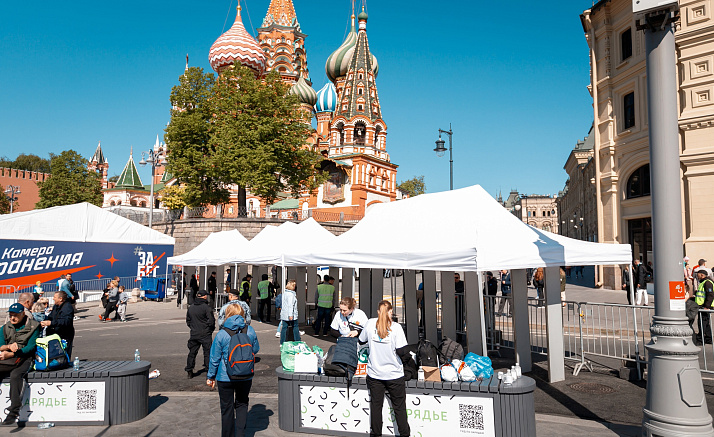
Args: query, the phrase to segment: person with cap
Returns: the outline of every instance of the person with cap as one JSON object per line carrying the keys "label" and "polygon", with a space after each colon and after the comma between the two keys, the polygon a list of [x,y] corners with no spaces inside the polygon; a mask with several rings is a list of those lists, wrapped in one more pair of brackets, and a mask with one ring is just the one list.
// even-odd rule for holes
{"label": "person with cap", "polygon": [[[712,310],[712,304],[714,301],[714,281],[709,277],[704,269],[700,269],[695,272],[698,278],[698,287],[695,296],[696,303],[699,307],[700,310]],[[710,321],[711,313],[705,313],[699,312],[700,322],[700,326],[699,341],[702,341],[708,344],[712,344],[712,332],[710,326]]]}
{"label": "person with cap", "polygon": [[40,324],[31,317],[27,317],[25,313],[26,308],[19,303],[13,303],[8,310],[10,320],[3,326],[0,338],[0,379],[9,376],[10,382],[10,389],[9,393],[11,402],[2,425],[7,426],[15,424],[22,406],[22,390],[24,386],[24,377],[33,363]]}
{"label": "person with cap", "polygon": [[[24,309],[26,316],[32,318],[32,314],[31,310],[33,302],[33,294],[28,292],[22,292],[18,297],[18,301],[17,303],[21,305]],[[4,323],[7,323],[10,321],[10,315],[9,312]]]}
{"label": "person with cap", "polygon": [[243,309],[244,313],[244,319],[246,324],[249,325],[251,324],[251,311],[249,306],[245,301],[240,300],[239,295],[239,290],[231,289],[228,293],[228,302],[221,307],[219,311],[218,320],[218,326],[220,330],[223,326],[225,321],[225,314],[227,309],[229,305],[235,304],[239,304]]}
{"label": "person with cap", "polygon": [[188,308],[186,318],[186,323],[190,330],[190,336],[187,345],[189,352],[187,358],[187,364],[185,369],[189,379],[195,376],[193,370],[195,366],[196,357],[200,348],[203,347],[204,365],[205,370],[209,369],[210,354],[210,350],[212,342],[212,334],[215,329],[215,319],[213,310],[208,303],[208,293],[204,290],[200,290],[196,292],[196,297],[192,305]]}
{"label": "person with cap", "polygon": [[66,294],[61,290],[54,293],[54,304],[50,313],[45,321],[41,322],[41,326],[47,328],[45,335],[57,334],[59,337],[67,342],[66,351],[68,356],[72,357],[72,350],[75,331],[73,324],[74,316],[74,310]]}

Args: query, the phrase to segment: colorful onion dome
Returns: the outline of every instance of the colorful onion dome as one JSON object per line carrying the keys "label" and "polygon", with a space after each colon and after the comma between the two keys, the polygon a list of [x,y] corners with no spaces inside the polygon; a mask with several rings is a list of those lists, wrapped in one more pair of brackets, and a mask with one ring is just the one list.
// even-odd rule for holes
{"label": "colorful onion dome", "polygon": [[367,21],[368,19],[368,15],[365,11],[364,7],[363,5],[362,10],[357,17],[359,21],[363,21],[361,20]]}
{"label": "colorful onion dome", "polygon": [[339,48],[328,57],[325,68],[329,79],[334,82],[339,77],[346,75],[351,59],[351,50],[352,53],[357,41],[357,35],[354,23],[354,14],[351,18],[352,26],[350,31],[345,40]]}
{"label": "colorful onion dome", "polygon": [[246,30],[242,22],[241,15],[241,9],[238,5],[236,19],[232,27],[215,41],[210,50],[209,55],[209,61],[211,66],[216,72],[220,72],[221,69],[232,64],[237,61],[242,65],[250,68],[258,74],[262,74],[265,68],[265,56],[257,42]]}
{"label": "colorful onion dome", "polygon": [[300,102],[312,106],[314,106],[317,101],[318,97],[316,92],[307,82],[303,77],[300,77],[296,84],[291,87],[288,94],[293,94],[298,96]]}
{"label": "colorful onion dome", "polygon": [[334,112],[336,107],[337,97],[335,86],[329,81],[324,87],[317,92],[317,102],[315,105],[315,109],[317,113],[326,112]]}

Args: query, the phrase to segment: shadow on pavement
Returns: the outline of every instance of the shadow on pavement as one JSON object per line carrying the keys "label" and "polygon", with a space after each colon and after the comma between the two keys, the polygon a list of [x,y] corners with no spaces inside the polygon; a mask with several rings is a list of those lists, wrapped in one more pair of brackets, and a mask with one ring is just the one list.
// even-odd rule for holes
{"label": "shadow on pavement", "polygon": [[267,430],[270,424],[270,417],[276,414],[271,410],[266,408],[265,404],[254,404],[248,412],[248,416],[250,419],[249,425],[246,429],[246,437],[253,437],[258,432],[265,430]]}
{"label": "shadow on pavement", "polygon": [[536,381],[536,387],[569,410],[577,417],[583,419],[595,420],[603,422],[608,421],[601,417],[590,409],[552,385],[547,380],[548,376],[547,371],[539,366],[533,366],[533,371],[528,375]]}
{"label": "shadow on pavement", "polygon": [[148,404],[149,409],[148,413],[150,414],[159,407],[164,404],[169,400],[169,398],[160,394],[156,394],[149,397],[149,406]]}

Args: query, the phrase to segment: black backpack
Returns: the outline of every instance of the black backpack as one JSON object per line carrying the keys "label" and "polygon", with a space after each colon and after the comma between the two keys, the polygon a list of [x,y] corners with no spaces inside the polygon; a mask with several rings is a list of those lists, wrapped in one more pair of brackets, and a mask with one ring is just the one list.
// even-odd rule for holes
{"label": "black backpack", "polygon": [[324,371],[327,376],[343,377],[347,377],[347,397],[349,400],[349,391],[352,379],[356,371],[358,363],[358,354],[357,350],[358,344],[358,337],[338,337],[336,345],[331,346],[328,351],[323,367]]}
{"label": "black backpack", "polygon": [[428,340],[424,339],[420,339],[418,343],[417,350],[417,366],[439,367],[439,354],[440,352],[435,345]]}
{"label": "black backpack", "polygon": [[440,351],[443,355],[448,361],[453,361],[454,359],[463,360],[464,354],[464,350],[461,344],[445,336],[439,346]]}

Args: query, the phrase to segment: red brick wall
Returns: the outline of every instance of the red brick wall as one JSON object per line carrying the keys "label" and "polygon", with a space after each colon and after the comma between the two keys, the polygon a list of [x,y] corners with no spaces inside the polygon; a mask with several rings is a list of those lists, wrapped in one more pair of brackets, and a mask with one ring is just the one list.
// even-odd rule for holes
{"label": "red brick wall", "polygon": [[21,193],[16,195],[17,201],[14,210],[16,212],[33,210],[37,202],[39,202],[39,187],[35,184],[48,178],[50,174],[3,168],[0,167],[0,184],[5,190],[8,185],[19,186]]}

